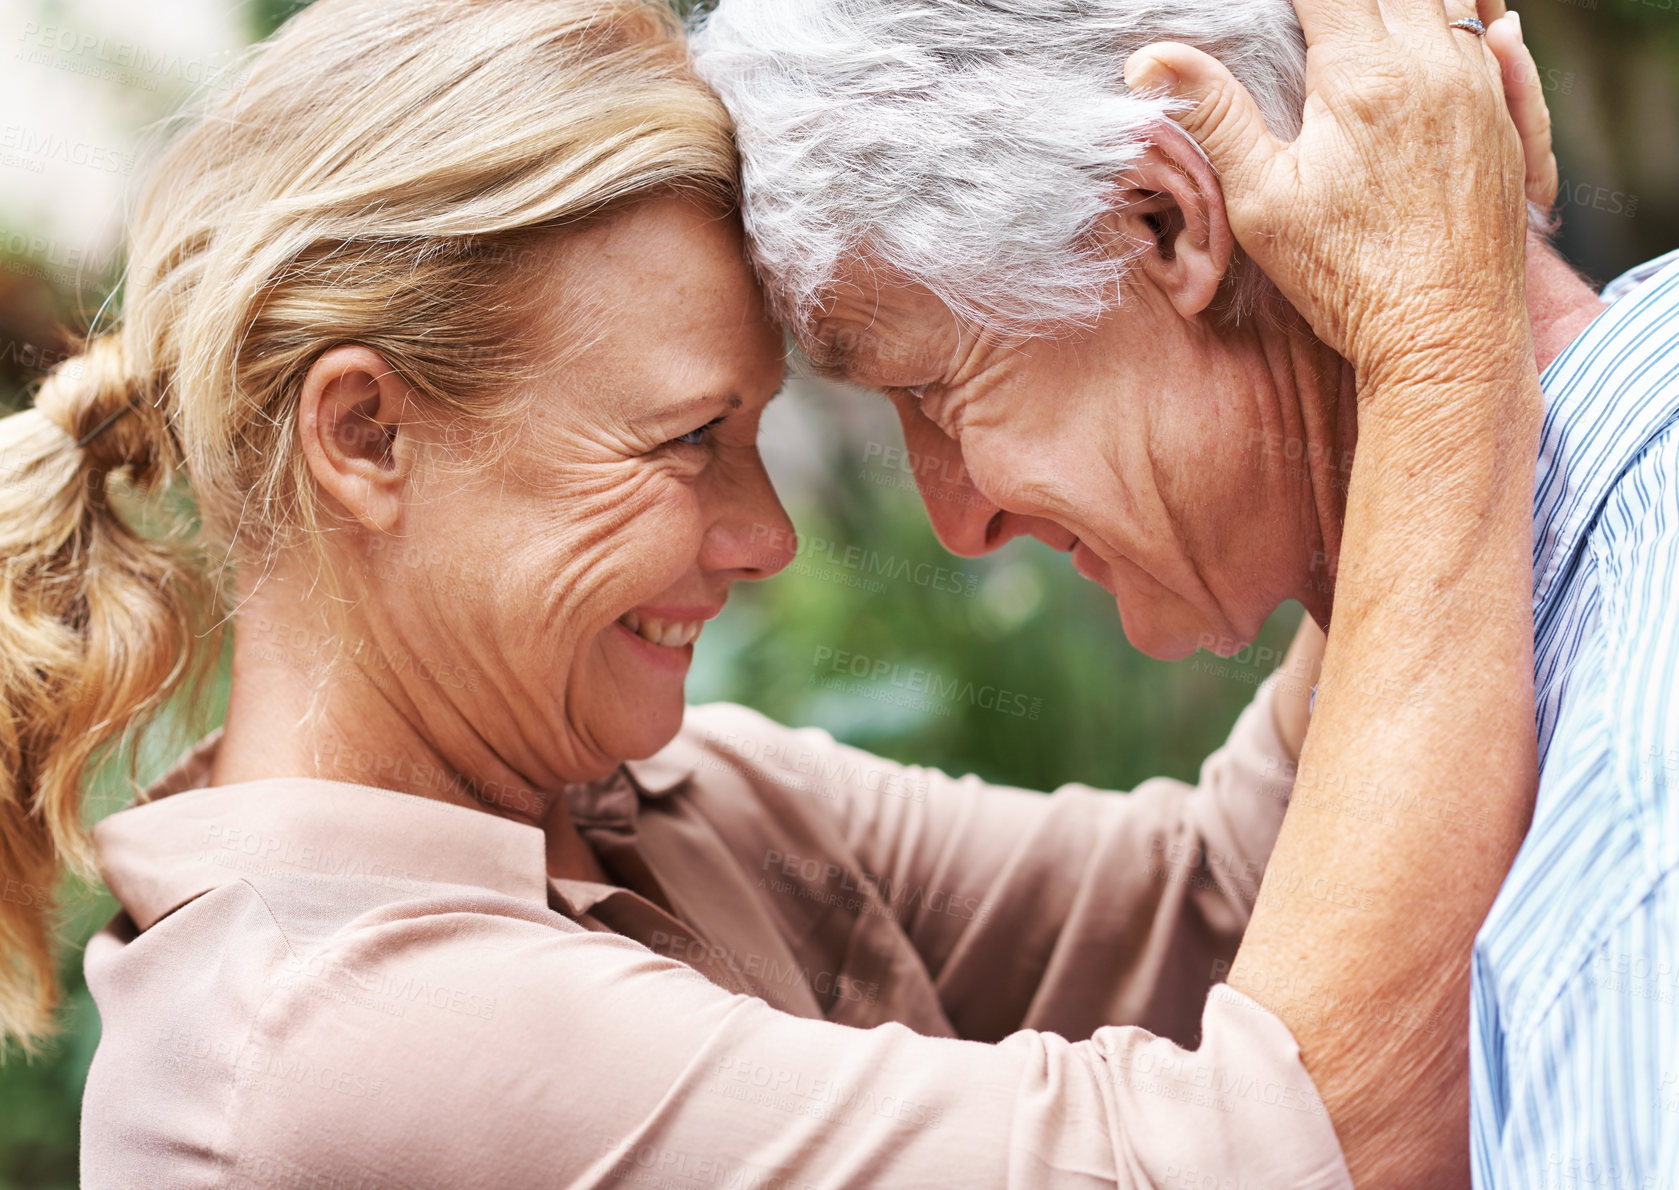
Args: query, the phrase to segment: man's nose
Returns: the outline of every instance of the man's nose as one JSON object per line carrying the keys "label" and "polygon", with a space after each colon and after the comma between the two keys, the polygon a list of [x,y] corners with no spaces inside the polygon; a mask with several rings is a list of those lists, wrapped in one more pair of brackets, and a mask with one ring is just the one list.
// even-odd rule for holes
{"label": "man's nose", "polygon": [[921,413],[918,407],[901,398],[896,404],[904,432],[908,459],[934,531],[945,548],[958,556],[973,557],[988,553],[1017,537],[1032,535],[1058,549],[1071,549],[1075,536],[1046,519],[1003,509],[978,489],[968,474],[959,444]]}
{"label": "man's nose", "polygon": [[965,480],[960,485],[921,483],[921,494],[936,535],[947,550],[959,556],[974,557],[989,553],[1017,537],[1033,536],[1060,550],[1070,549],[1075,540],[1074,535],[1045,519],[1002,509],[985,497],[971,482]]}

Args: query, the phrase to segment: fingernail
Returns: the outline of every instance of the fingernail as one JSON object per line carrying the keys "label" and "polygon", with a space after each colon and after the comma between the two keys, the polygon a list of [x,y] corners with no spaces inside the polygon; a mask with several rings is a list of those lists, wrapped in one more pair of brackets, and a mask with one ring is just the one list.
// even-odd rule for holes
{"label": "fingernail", "polygon": [[1141,51],[1129,58],[1125,66],[1124,77],[1127,87],[1133,90],[1142,89],[1155,89],[1176,90],[1181,80],[1175,72],[1158,59]]}
{"label": "fingernail", "polygon": [[1510,10],[1505,14],[1516,30],[1519,40],[1522,40],[1522,28],[1519,14],[1514,10]]}

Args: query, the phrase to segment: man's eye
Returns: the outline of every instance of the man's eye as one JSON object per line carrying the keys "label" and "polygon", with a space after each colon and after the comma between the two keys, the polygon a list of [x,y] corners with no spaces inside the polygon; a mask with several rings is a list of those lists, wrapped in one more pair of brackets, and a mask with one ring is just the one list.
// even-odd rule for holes
{"label": "man's eye", "polygon": [[699,445],[703,443],[709,431],[725,421],[725,417],[718,417],[700,427],[679,436],[671,441],[678,443],[692,445]]}

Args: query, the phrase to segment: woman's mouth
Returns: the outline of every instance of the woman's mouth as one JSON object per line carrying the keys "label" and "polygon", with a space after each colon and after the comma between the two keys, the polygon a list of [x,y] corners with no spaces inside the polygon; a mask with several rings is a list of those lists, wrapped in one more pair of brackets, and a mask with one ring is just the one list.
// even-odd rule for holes
{"label": "woman's mouth", "polygon": [[700,635],[704,625],[703,619],[686,620],[666,619],[650,615],[643,615],[633,610],[618,618],[618,622],[633,633],[652,644],[671,649],[680,649],[692,644]]}

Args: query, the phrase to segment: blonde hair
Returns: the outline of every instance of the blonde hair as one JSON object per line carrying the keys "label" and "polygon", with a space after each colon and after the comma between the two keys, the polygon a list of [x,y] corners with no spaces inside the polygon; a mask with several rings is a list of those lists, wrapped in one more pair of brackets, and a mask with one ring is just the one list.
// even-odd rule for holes
{"label": "blonde hair", "polygon": [[376,350],[441,417],[493,419],[508,381],[533,366],[517,335],[537,293],[536,247],[567,225],[639,198],[676,189],[725,206],[735,202],[737,165],[727,113],[693,75],[675,18],[648,0],[318,0],[255,52],[239,89],[210,104],[170,143],[151,172],[131,223],[122,320],[49,375],[30,410],[0,421],[0,866],[28,895],[0,899],[0,1032],[28,1045],[50,1031],[55,994],[49,890],[62,864],[91,870],[80,791],[94,761],[140,729],[198,668],[209,649],[205,570],[180,540],[136,531],[111,496],[157,495],[184,474],[195,498],[206,544],[243,562],[301,537],[319,538],[315,495],[295,437],[300,385],[311,363],[330,347],[353,342]]}

